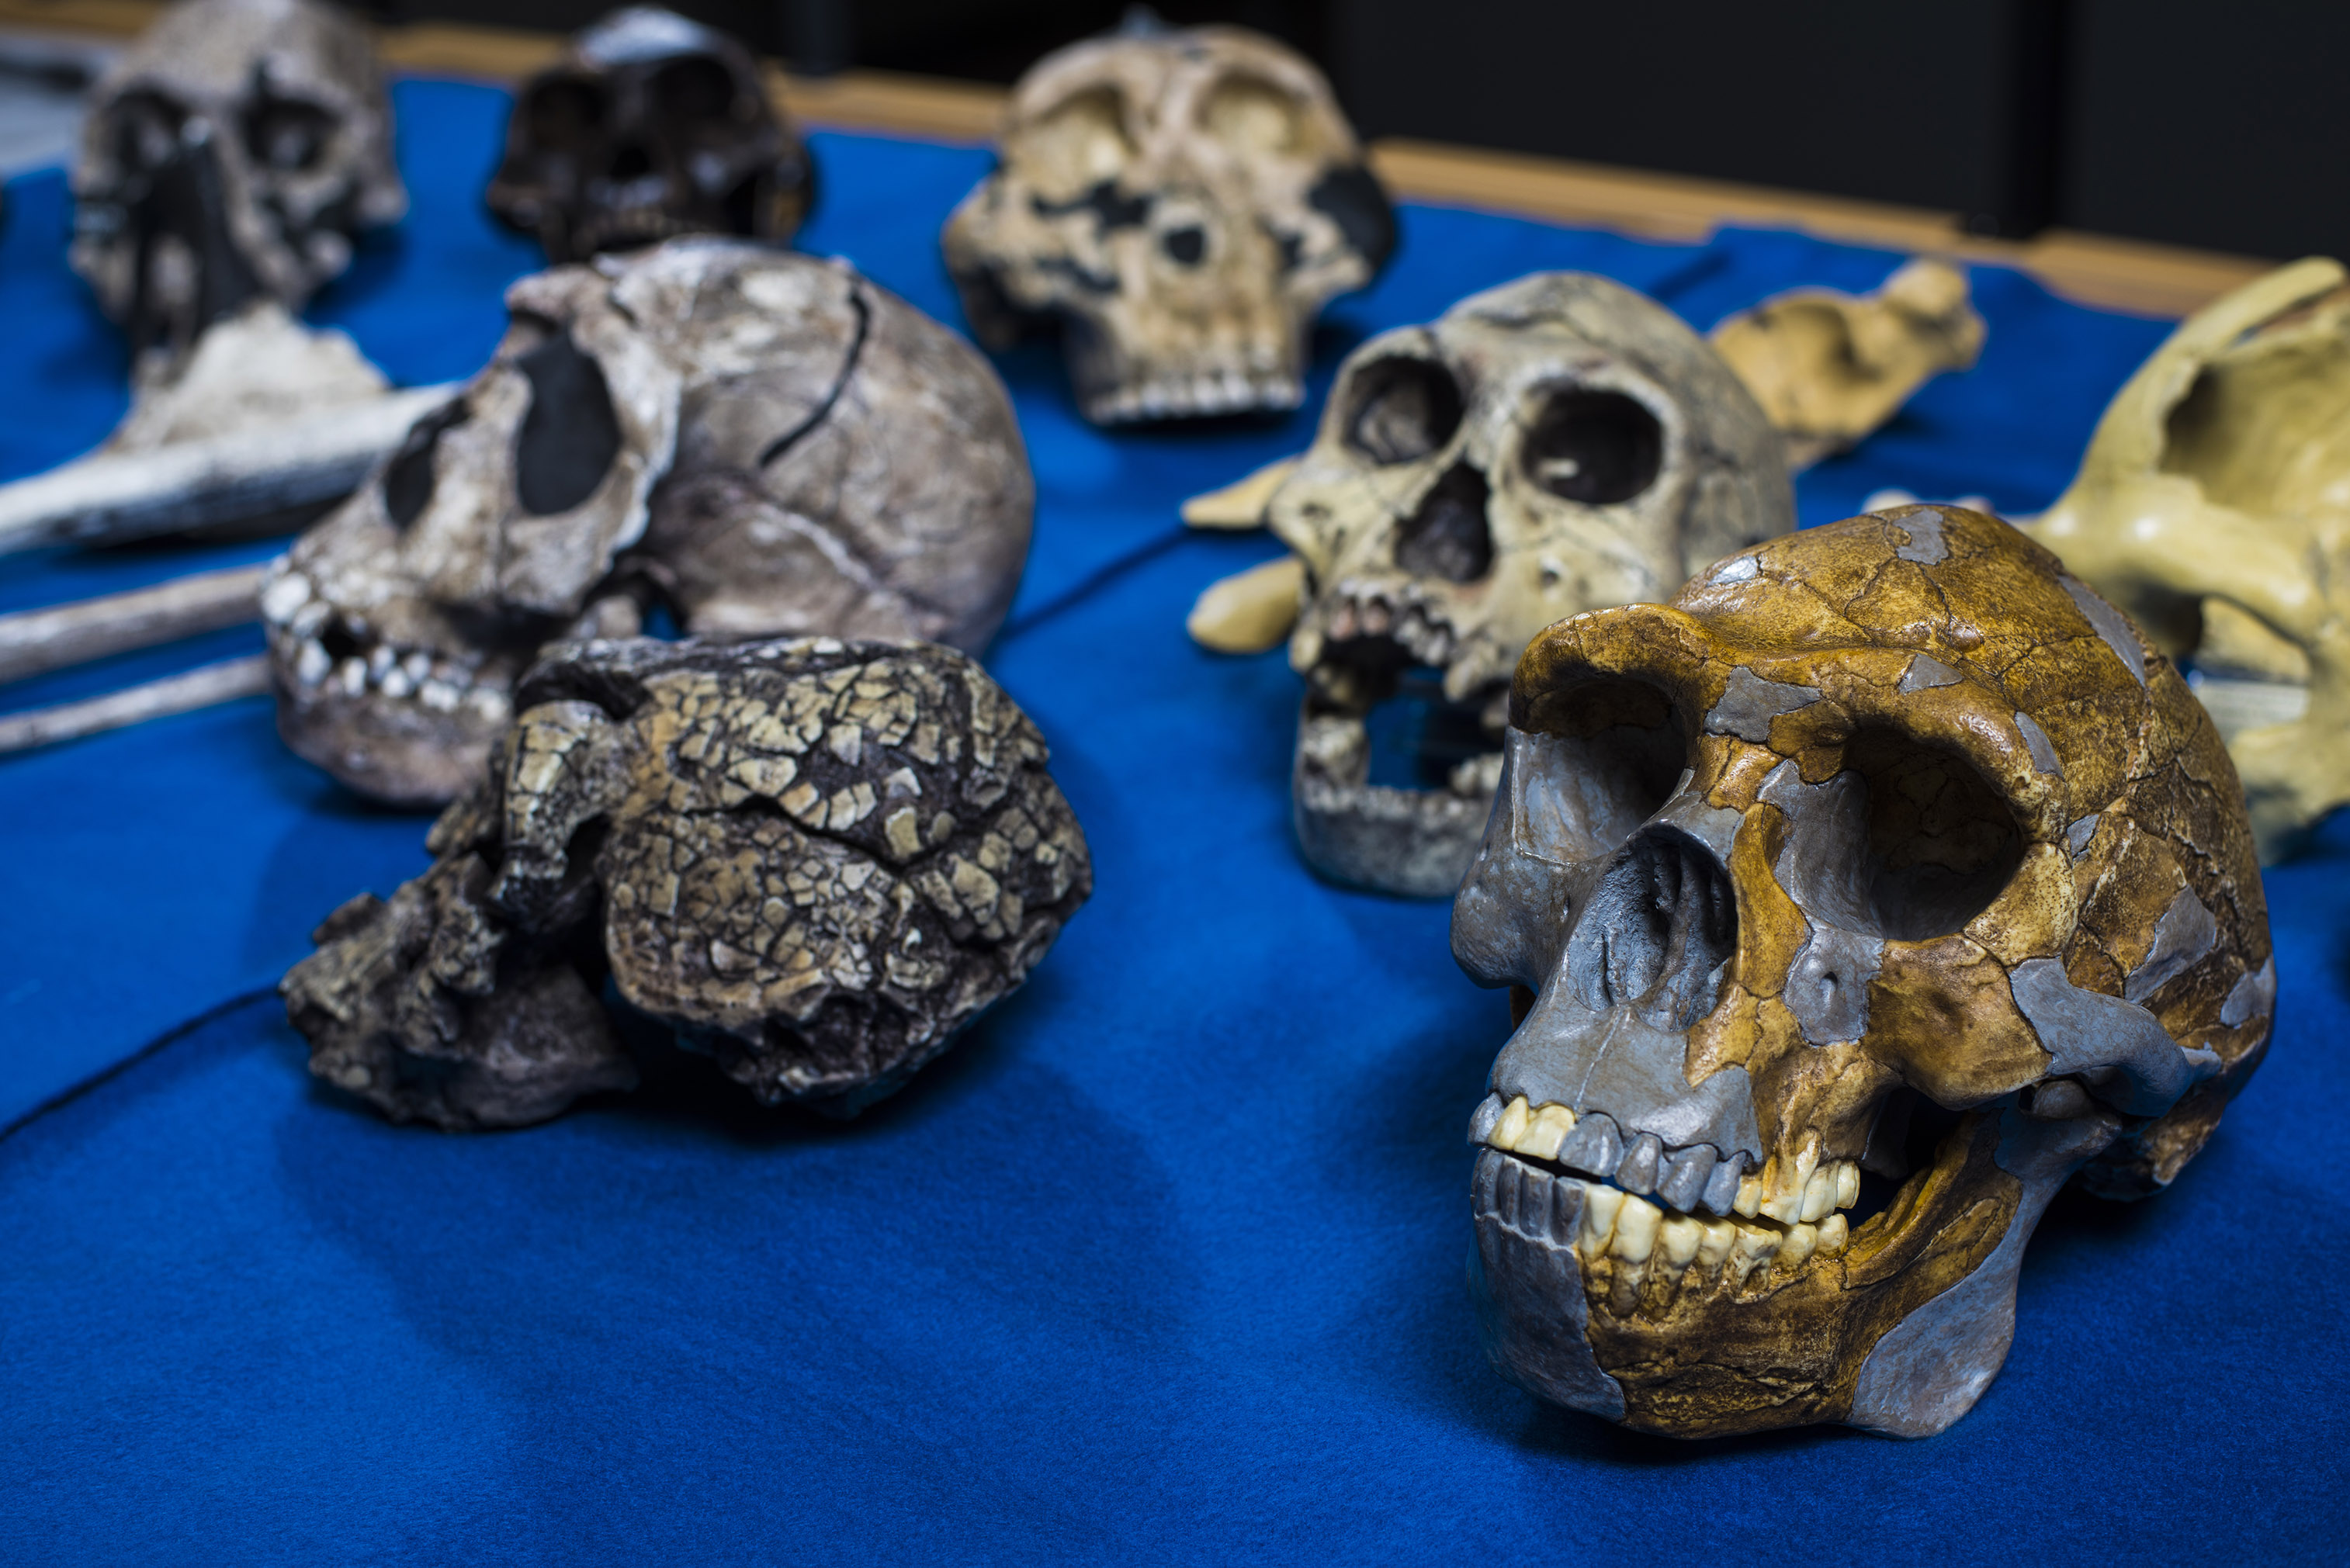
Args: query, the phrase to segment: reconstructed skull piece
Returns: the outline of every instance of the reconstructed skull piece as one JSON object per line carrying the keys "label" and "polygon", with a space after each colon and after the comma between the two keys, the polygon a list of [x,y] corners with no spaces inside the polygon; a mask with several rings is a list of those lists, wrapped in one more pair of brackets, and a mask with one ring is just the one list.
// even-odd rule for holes
{"label": "reconstructed skull piece", "polygon": [[158,348],[176,357],[210,324],[262,297],[295,309],[348,265],[356,232],[399,220],[408,201],[392,159],[390,112],[378,62],[364,32],[344,13],[317,0],[183,0],[165,11],[93,88],[72,183],[77,204],[70,258],[109,315],[125,327],[135,354]]}
{"label": "reconstructed skull piece", "polygon": [[334,912],[282,986],[291,1021],[311,1042],[311,1071],[400,1120],[466,1127],[525,1125],[556,1115],[580,1095],[633,1087],[637,1070],[599,997],[608,981],[626,1006],[667,1025],[769,1106],[792,1101],[849,1116],[898,1088],[983,1009],[1020,986],[1092,888],[1083,833],[1048,773],[1046,746],[1022,711],[967,657],[934,645],[801,640],[725,645],[637,639],[565,644],[530,672],[519,691],[523,711],[484,782],[437,821],[427,842],[437,863],[386,902],[364,895]]}
{"label": "reconstructed skull piece", "polygon": [[[1509,679],[1527,642],[1553,621],[1592,607],[1667,598],[1691,573],[1729,551],[1793,528],[1794,503],[1779,439],[1750,393],[1706,344],[1661,306],[1604,277],[1542,273],[1461,301],[1432,325],[1388,332],[1360,346],[1342,368],[1312,446],[1268,503],[1267,523],[1304,562],[1304,604],[1289,645],[1292,665],[1307,679],[1293,774],[1296,829],[1307,862],[1341,882],[1422,897],[1451,896],[1473,856],[1499,771]],[[1420,786],[1371,783],[1370,711],[1400,693],[1431,704],[1411,763]]]}
{"label": "reconstructed skull piece", "polygon": [[471,785],[512,712],[511,686],[543,645],[564,635],[630,635],[657,604],[691,634],[730,637],[812,634],[933,639],[977,651],[1007,612],[1026,555],[1034,488],[1008,396],[983,357],[955,335],[845,266],[740,241],[699,237],[525,277],[507,291],[511,327],[490,363],[451,404],[424,418],[346,504],[299,539],[265,584],[261,599],[279,692],[279,728],[292,748],[363,794],[401,804],[445,803]]}
{"label": "reconstructed skull piece", "polygon": [[1046,57],[1016,86],[1002,138],[1000,167],[955,210],[943,233],[944,252],[972,327],[990,346],[1005,347],[1030,323],[1057,323],[1084,417],[1100,424],[1295,408],[1302,400],[1309,327],[1326,299],[1371,281],[1395,245],[1394,214],[1323,76],[1305,58],[1263,36],[1233,27],[1128,32],[1080,43]]}
{"label": "reconstructed skull piece", "polygon": [[1518,1022],[1474,1118],[1472,1290],[1495,1367],[1539,1397],[1651,1431],[1694,1438],[1828,1420],[1911,1437],[1939,1431],[1970,1407],[2006,1356],[2021,1255],[2047,1201],[2076,1170],[2091,1192],[2132,1199],[2166,1186],[2205,1141],[2264,1053],[2275,989],[2262,889],[2240,789],[2215,730],[2176,670],[2124,617],[2007,524],[1971,511],[1909,506],[1844,521],[1731,555],[1663,605],[1630,605],[1564,620],[1528,648],[1511,691],[1507,763],[1488,833],[1453,909],[1453,953],[1479,983],[1512,987]]}
{"label": "reconstructed skull piece", "polygon": [[771,102],[751,55],[737,40],[657,6],[619,9],[574,37],[561,60],[521,88],[509,120],[504,158],[486,193],[487,205],[506,224],[541,240],[552,262],[577,261],[685,234],[710,233],[785,241],[797,230],[814,201],[814,169],[797,135]]}
{"label": "reconstructed skull piece", "polygon": [[2218,300],[2182,324],[2117,393],[2102,418],[2074,482],[2033,530],[2084,579],[2126,609],[2167,653],[2189,662],[2192,681],[2229,744],[2245,788],[2254,828],[2268,858],[2288,852],[2314,823],[2350,797],[2350,289],[2340,264],[2321,257],[2286,266]]}

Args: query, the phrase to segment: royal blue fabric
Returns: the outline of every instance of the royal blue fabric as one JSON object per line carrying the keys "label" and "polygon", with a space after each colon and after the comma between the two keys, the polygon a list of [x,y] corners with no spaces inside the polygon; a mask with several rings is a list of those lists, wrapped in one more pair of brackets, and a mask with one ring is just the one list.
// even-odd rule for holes
{"label": "royal blue fabric", "polygon": [[[1333,890],[1302,870],[1288,836],[1286,781],[1296,687],[1280,657],[1212,658],[1180,625],[1197,589],[1274,546],[1171,531],[1176,501],[1305,444],[1311,419],[1106,436],[1076,420],[1055,356],[1036,348],[1003,358],[1039,480],[1035,554],[992,669],[1041,725],[1095,853],[1098,891],[1031,981],[901,1095],[847,1127],[761,1111],[688,1066],[536,1130],[467,1137],[392,1127],[310,1080],[268,986],[328,908],[421,867],[422,819],[367,809],[281,752],[258,700],[0,763],[0,1561],[36,1563],[1621,1562],[1680,1557],[1888,1563],[2345,1560],[2345,1215],[2322,1187],[2350,1109],[2343,1069],[2345,833],[2270,877],[2282,1012],[2270,1062],[2172,1191],[2129,1209],[2062,1198],[2028,1254],[2015,1354],[1978,1409],[1940,1438],[1903,1445],[1832,1428],[1694,1446],[1648,1438],[1534,1404],[1483,1367],[1463,1290],[1469,1158],[1461,1137],[1507,1014],[1451,964],[1444,907]],[[1805,523],[1844,515],[1879,485],[2036,509],[2068,478],[2099,408],[2165,327],[2062,303],[2014,273],[1975,274],[1991,337],[1979,369],[1933,383],[1887,431],[1801,481]],[[398,97],[415,214],[319,306],[405,381],[462,375],[495,340],[498,286],[535,261],[477,213],[503,101],[486,88],[409,81]],[[1316,396],[1348,343],[1540,266],[1600,270],[1665,298],[1696,325],[1802,282],[1871,287],[1898,258],[1773,233],[1668,246],[1475,213],[1411,206],[1393,271],[1333,311],[1317,352]],[[0,389],[0,477],[35,471],[98,440],[122,406],[119,349],[62,267],[62,186],[47,174],[12,184],[0,308],[16,350]],[[804,239],[959,323],[933,244],[938,223],[987,162],[975,149],[822,135],[826,197]],[[0,608],[57,600],[260,553],[180,546],[0,559]],[[18,707],[255,646],[240,632],[0,695]]]}

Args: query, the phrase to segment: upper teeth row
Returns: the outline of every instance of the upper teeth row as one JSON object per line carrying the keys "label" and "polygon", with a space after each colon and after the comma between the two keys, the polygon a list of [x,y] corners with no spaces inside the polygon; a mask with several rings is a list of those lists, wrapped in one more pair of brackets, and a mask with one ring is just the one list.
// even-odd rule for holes
{"label": "upper teeth row", "polygon": [[1523,1095],[1503,1103],[1496,1093],[1486,1097],[1471,1123],[1471,1142],[1582,1169],[1635,1195],[1655,1194],[1670,1210],[1766,1218],[1785,1225],[1814,1223],[1858,1201],[1859,1168],[1853,1159],[1823,1160],[1817,1134],[1807,1135],[1796,1155],[1783,1158],[1774,1154],[1758,1172],[1744,1172],[1742,1153],[1722,1158],[1708,1144],[1667,1152],[1655,1135],[1643,1133],[1626,1143],[1610,1117],[1595,1112],[1579,1118],[1571,1108],[1551,1102],[1534,1107]]}
{"label": "upper teeth row", "polygon": [[1456,650],[1457,639],[1451,627],[1415,594],[1399,593],[1388,587],[1345,582],[1336,587],[1326,625],[1326,637],[1333,642],[1363,637],[1387,636],[1402,647],[1419,663],[1440,667],[1447,663]]}
{"label": "upper teeth row", "polygon": [[1213,373],[1203,373],[1184,379],[1169,378],[1118,390],[1092,403],[1091,417],[1098,421],[1114,421],[1184,414],[1209,415],[1271,408],[1294,408],[1303,401],[1303,387],[1291,377],[1253,375],[1234,368]]}
{"label": "upper teeth row", "polygon": [[380,639],[368,640],[366,629],[343,618],[343,629],[368,644],[366,653],[335,659],[320,639],[337,611],[326,598],[316,597],[309,580],[298,572],[282,571],[265,585],[259,603],[266,621],[297,644],[290,662],[295,680],[303,687],[331,686],[354,698],[370,691],[396,700],[412,698],[427,709],[444,713],[466,708],[486,721],[503,722],[510,711],[510,699],[500,685],[480,680],[473,659],[398,648]]}

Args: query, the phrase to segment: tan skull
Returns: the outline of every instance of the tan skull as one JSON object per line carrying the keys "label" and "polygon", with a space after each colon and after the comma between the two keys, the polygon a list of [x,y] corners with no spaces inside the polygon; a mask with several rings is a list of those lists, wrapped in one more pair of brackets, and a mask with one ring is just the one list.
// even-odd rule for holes
{"label": "tan skull", "polygon": [[2263,852],[2272,859],[2326,812],[2350,799],[2350,296],[2340,264],[2315,258],[2279,270],[2219,300],[2185,322],[2121,389],[2103,416],[2075,481],[2034,530],[2080,576],[2128,611],[2168,654],[2191,661],[2196,687],[2230,747]]}
{"label": "tan skull", "polygon": [[1989,516],[1910,506],[1803,533],[1731,556],[1662,606],[1636,605],[1566,619],[1529,647],[1511,690],[1507,766],[1486,839],[1454,909],[1454,953],[1480,983],[1517,987],[1518,1024],[1476,1117],[1474,1283],[1495,1366],[1539,1396],[1664,1434],[1700,1437],[1832,1419],[1907,1436],[1936,1432],[1968,1410],[2005,1357],[2021,1253],[2045,1203],[2075,1170],[2100,1194],[2132,1198],[2165,1186],[2202,1144],[2263,1053],[2274,979],[2262,887],[2240,792],[2216,732],[2172,666],[2043,549]]}
{"label": "tan skull", "polygon": [[[1388,331],[1359,347],[1342,368],[1313,445],[1271,498],[1266,520],[1305,563],[1306,600],[1290,643],[1291,662],[1310,682],[1300,724],[1294,787],[1299,837],[1308,862],[1341,881],[1422,896],[1451,894],[1482,832],[1498,767],[1503,696],[1521,651],[1544,626],[1589,607],[1667,598],[1690,573],[1729,551],[1793,528],[1793,495],[1779,439],[1752,396],[1706,343],[1661,306],[1604,277],[1542,273],[1461,301],[1432,325]],[[1423,791],[1370,784],[1366,714],[1415,679],[1440,708],[1421,755]]]}
{"label": "tan skull", "polygon": [[1057,319],[1084,416],[1102,423],[1295,407],[1302,400],[1307,331],[1325,300],[1370,281],[1394,246],[1393,214],[1323,76],[1305,59],[1265,36],[1232,27],[1118,35],[1077,44],[1045,57],[1016,87],[1003,134],[1000,167],[955,210],[943,233],[944,252],[973,328],[992,346],[1006,346],[1031,318]]}
{"label": "tan skull", "polygon": [[111,317],[124,324],[135,349],[183,350],[209,324],[265,296],[295,309],[348,265],[353,234],[401,217],[408,199],[392,160],[391,117],[380,67],[365,32],[338,7],[307,0],[183,0],[164,12],[94,88],[73,180],[77,206],[71,259]]}

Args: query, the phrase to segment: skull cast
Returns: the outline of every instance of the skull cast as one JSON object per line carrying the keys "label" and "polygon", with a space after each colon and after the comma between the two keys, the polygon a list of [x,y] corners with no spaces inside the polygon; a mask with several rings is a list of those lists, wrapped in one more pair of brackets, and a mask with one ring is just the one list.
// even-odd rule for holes
{"label": "skull cast", "polygon": [[94,88],[72,182],[77,205],[70,258],[109,316],[124,326],[135,355],[157,348],[176,358],[207,326],[256,299],[273,298],[292,311],[348,265],[357,231],[399,220],[408,201],[392,160],[390,111],[378,64],[364,33],[343,12],[313,0],[182,0],[160,17]]}
{"label": "skull cast", "polygon": [[1325,300],[1371,281],[1394,248],[1394,216],[1326,81],[1309,62],[1270,39],[1239,28],[1209,27],[1116,35],[1075,45],[1045,57],[1016,86],[1002,139],[1001,165],[952,214],[943,234],[946,261],[982,341],[1003,348],[1031,321],[1057,321],[1083,415],[1100,424],[1294,408],[1302,401],[1307,332]]}
{"label": "skull cast", "polygon": [[2007,1354],[2020,1258],[2044,1205],[2076,1170],[2093,1193],[2131,1199],[2165,1187],[2205,1141],[2264,1053],[2275,987],[2262,891],[2241,791],[2213,726],[2174,669],[2126,619],[2021,534],[1980,513],[1908,506],[1792,535],[1732,556],[1665,605],[1631,605],[1565,620],[1529,647],[1512,686],[1506,767],[1487,836],[1453,909],[1453,953],[1480,984],[1512,987],[1517,1023],[1474,1119],[1472,1287],[1495,1367],[1539,1397],[1651,1431],[1694,1438],[1830,1420],[1912,1437],[1940,1431],[1972,1406]]}
{"label": "skull cast", "polygon": [[722,645],[633,640],[564,645],[526,675],[521,713],[484,780],[436,823],[427,842],[437,864],[384,902],[365,895],[334,912],[282,986],[292,1022],[312,1043],[311,1072],[369,1101],[393,1119],[464,1127],[523,1125],[555,1116],[580,1095],[633,1087],[637,1072],[598,997],[607,977],[627,1006],[664,1024],[769,1106],[790,1100],[848,1116],[897,1089],[981,1011],[1019,986],[1092,888],[1087,844],[1045,766],[1048,752],[1029,719],[968,657],[938,647],[813,640]]}
{"label": "skull cast", "polygon": [[540,239],[553,262],[576,261],[690,233],[718,233],[784,242],[796,231],[813,202],[813,168],[796,134],[771,104],[754,60],[738,41],[666,10],[634,6],[618,11],[575,36],[560,62],[529,80],[517,96],[507,130],[505,156],[486,193],[487,205],[505,224]]}
{"label": "skull cast", "polygon": [[[1538,274],[1459,302],[1433,325],[1390,331],[1364,343],[1342,367],[1312,447],[1269,501],[1267,523],[1303,561],[1305,602],[1290,642],[1291,664],[1307,679],[1292,776],[1296,829],[1307,862],[1340,882],[1423,897],[1451,896],[1473,854],[1497,778],[1509,676],[1524,647],[1545,625],[1591,607],[1664,599],[1691,573],[1727,552],[1794,527],[1793,494],[1779,438],[1747,389],[1706,344],[1662,306],[1603,277]],[[1401,693],[1433,704],[1414,762],[1422,789],[1371,784],[1370,710]]]}
{"label": "skull cast", "polygon": [[543,644],[567,633],[633,634],[646,607],[660,604],[691,633],[730,637],[806,634],[932,639],[976,651],[1004,617],[1025,557],[1034,489],[1008,397],[982,356],[946,329],[845,266],[743,242],[700,237],[533,275],[508,289],[509,330],[491,361],[457,399],[422,420],[348,504],[297,541],[262,591],[284,736],[296,752],[366,794],[401,804],[444,804],[471,784],[512,711],[510,688]]}
{"label": "skull cast", "polygon": [[2034,529],[2082,577],[2126,609],[2169,655],[2192,661],[2191,680],[2227,741],[2246,790],[2252,825],[2269,858],[2286,853],[2321,816],[2350,798],[2350,618],[2344,584],[2350,572],[2350,291],[2342,265],[2324,258],[2300,262],[2243,286],[2185,321],[2117,393],[2101,420],[2075,481]]}

